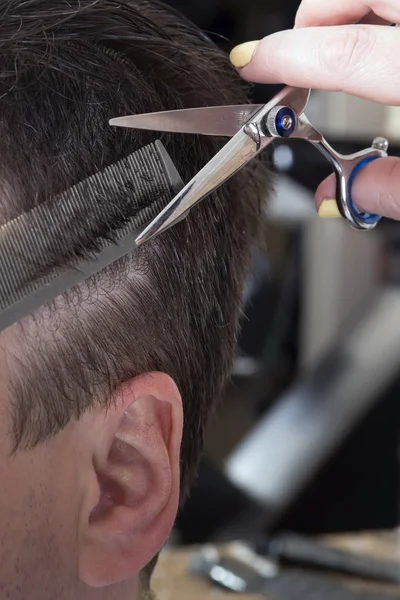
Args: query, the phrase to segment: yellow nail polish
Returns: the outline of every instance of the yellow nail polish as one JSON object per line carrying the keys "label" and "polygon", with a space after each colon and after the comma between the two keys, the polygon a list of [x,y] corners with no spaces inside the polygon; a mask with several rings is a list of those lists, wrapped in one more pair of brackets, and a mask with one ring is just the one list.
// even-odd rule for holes
{"label": "yellow nail polish", "polygon": [[254,54],[254,52],[259,42],[257,41],[250,41],[237,46],[231,51],[230,56],[230,60],[234,67],[239,68],[243,68],[249,64]]}
{"label": "yellow nail polish", "polygon": [[337,205],[336,200],[332,199],[324,199],[319,208],[318,213],[319,217],[325,219],[340,218],[341,216],[340,212]]}

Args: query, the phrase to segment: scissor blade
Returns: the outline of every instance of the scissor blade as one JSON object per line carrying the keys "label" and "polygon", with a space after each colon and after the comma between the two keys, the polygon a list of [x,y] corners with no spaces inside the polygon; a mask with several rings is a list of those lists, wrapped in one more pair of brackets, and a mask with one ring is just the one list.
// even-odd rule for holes
{"label": "scissor blade", "polygon": [[187,109],[143,114],[121,117],[110,120],[110,125],[114,126],[177,133],[184,133],[219,136],[233,137],[264,105],[253,105],[222,106]]}
{"label": "scissor blade", "polygon": [[141,245],[171,226],[186,216],[190,209],[222,184],[272,142],[274,138],[265,135],[263,124],[271,109],[279,105],[290,106],[298,117],[302,114],[308,101],[310,90],[306,89],[286,87],[277,94],[270,102],[263,106],[253,115],[252,124],[246,122],[246,127],[242,127],[238,132],[182,190],[170,203],[148,226],[136,240],[137,245]]}
{"label": "scissor blade", "polygon": [[258,154],[272,139],[265,140],[262,146],[258,147],[253,140],[242,129],[225,145],[197,175],[193,178],[158,216],[142,233],[136,240],[137,245],[141,245],[171,226],[186,216],[189,210],[209,194],[216,189]]}

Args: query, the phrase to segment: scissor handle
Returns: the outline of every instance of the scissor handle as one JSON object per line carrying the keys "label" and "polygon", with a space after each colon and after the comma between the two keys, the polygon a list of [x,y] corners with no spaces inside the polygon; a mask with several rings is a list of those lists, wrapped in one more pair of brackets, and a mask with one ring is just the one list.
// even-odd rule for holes
{"label": "scissor handle", "polygon": [[336,177],[336,201],[341,215],[355,228],[359,230],[369,230],[375,227],[381,217],[377,215],[358,211],[353,203],[352,190],[355,179],[358,174],[367,164],[376,159],[386,157],[389,144],[385,138],[375,138],[371,147],[354,154],[346,156],[335,151],[324,138],[320,132],[316,130],[308,120],[304,113],[298,117],[291,106],[275,106],[269,113],[265,120],[265,126],[271,136],[285,138],[299,138],[310,142],[322,153],[332,166]]}
{"label": "scissor handle", "polygon": [[352,196],[352,191],[355,180],[360,171],[373,161],[380,158],[387,157],[388,141],[383,138],[376,138],[373,142],[371,147],[355,154],[345,156],[336,152],[322,137],[321,141],[312,141],[313,145],[327,158],[333,167],[336,178],[336,199],[339,210],[342,216],[350,223],[353,228],[360,230],[369,230],[374,228],[382,217],[379,215],[358,211],[354,204]]}

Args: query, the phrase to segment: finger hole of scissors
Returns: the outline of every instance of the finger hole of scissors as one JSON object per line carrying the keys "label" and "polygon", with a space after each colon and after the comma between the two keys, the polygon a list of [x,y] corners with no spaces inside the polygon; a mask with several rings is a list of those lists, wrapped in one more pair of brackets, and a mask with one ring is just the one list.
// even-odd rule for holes
{"label": "finger hole of scissors", "polygon": [[382,217],[378,215],[366,212],[358,211],[355,206],[352,199],[352,188],[356,177],[361,170],[371,162],[379,157],[367,157],[358,164],[353,170],[349,178],[348,183],[348,192],[349,206],[351,211],[356,218],[360,221],[364,223],[369,225],[377,223]]}

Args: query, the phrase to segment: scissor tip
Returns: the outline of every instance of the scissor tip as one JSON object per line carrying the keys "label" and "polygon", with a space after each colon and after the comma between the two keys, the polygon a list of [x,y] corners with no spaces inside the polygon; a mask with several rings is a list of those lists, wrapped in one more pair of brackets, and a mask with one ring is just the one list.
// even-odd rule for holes
{"label": "scissor tip", "polygon": [[139,247],[144,243],[144,239],[140,236],[139,236],[135,239],[135,243],[137,247]]}
{"label": "scissor tip", "polygon": [[154,237],[154,234],[145,230],[135,239],[135,242],[136,246],[140,247],[142,245],[153,237]]}

